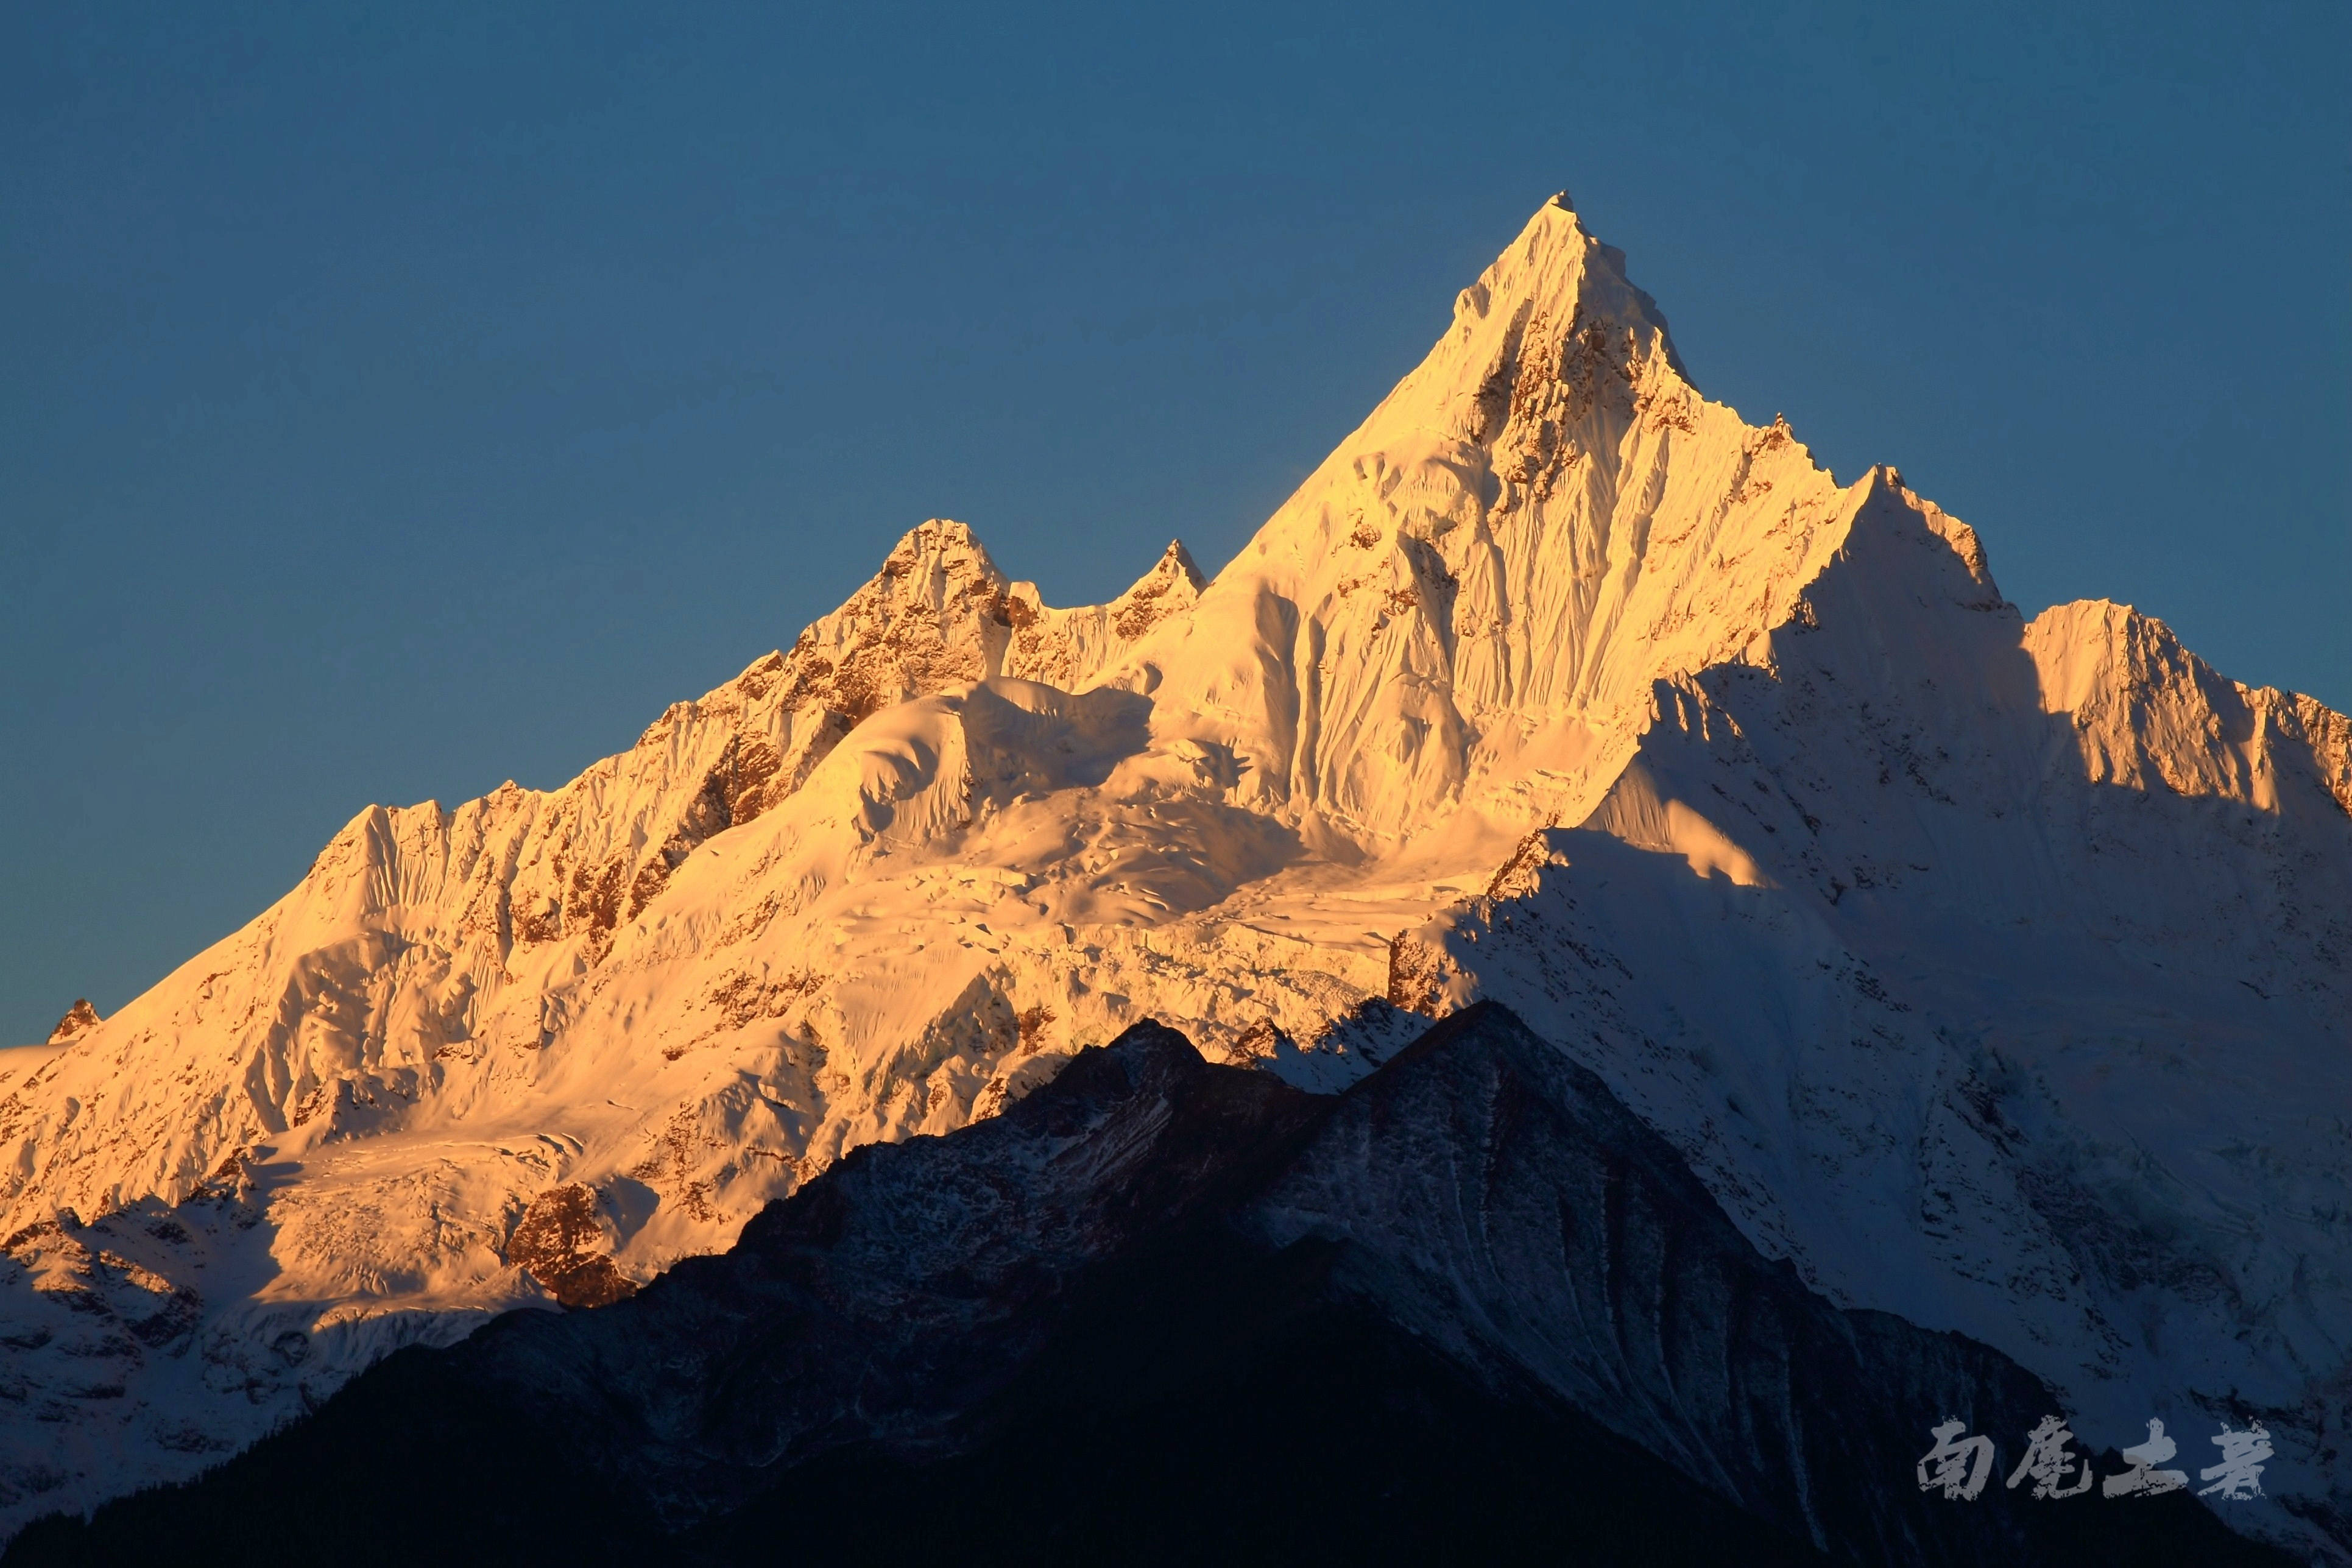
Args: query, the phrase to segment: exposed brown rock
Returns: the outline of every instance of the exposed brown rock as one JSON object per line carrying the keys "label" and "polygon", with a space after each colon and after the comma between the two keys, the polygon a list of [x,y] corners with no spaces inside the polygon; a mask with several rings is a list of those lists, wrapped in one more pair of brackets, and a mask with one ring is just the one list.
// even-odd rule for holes
{"label": "exposed brown rock", "polygon": [[1016,1021],[1020,1051],[1026,1052],[1038,1048],[1045,1027],[1055,1021],[1056,1016],[1051,1009],[1041,1005],[1024,1010],[1017,1015]]}
{"label": "exposed brown rock", "polygon": [[1455,1009],[1447,993],[1447,984],[1460,973],[1443,949],[1411,931],[1399,933],[1391,942],[1387,1001],[1394,1007],[1432,1018],[1444,1017]]}
{"label": "exposed brown rock", "polygon": [[521,1268],[566,1308],[594,1308],[635,1295],[637,1285],[621,1274],[605,1250],[606,1239],[597,1218],[595,1192],[581,1184],[570,1184],[542,1191],[530,1205],[506,1247],[507,1260]]}
{"label": "exposed brown rock", "polygon": [[1285,1048],[1296,1049],[1295,1042],[1289,1034],[1270,1019],[1261,1019],[1247,1026],[1230,1047],[1230,1058],[1238,1063],[1260,1061],[1275,1057]]}
{"label": "exposed brown rock", "polygon": [[88,999],[78,998],[58,1022],[48,1037],[47,1044],[61,1045],[101,1023],[100,1017]]}
{"label": "exposed brown rock", "polygon": [[1536,889],[1541,871],[1553,861],[1553,850],[1545,830],[1538,830],[1523,837],[1511,858],[1496,870],[1486,891],[1486,898],[1496,900],[1523,898]]}
{"label": "exposed brown rock", "polygon": [[811,972],[795,970],[778,975],[753,976],[738,972],[730,975],[709,993],[709,1000],[730,1027],[741,1028],[757,1019],[782,1016],[794,1003],[821,988],[824,977]]}

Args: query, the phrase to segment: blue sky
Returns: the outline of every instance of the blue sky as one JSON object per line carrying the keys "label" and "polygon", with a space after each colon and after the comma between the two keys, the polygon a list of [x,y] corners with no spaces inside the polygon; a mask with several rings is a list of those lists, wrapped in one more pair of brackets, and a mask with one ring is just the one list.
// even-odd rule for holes
{"label": "blue sky", "polygon": [[1880,459],[1980,530],[2003,589],[2024,606],[2105,595],[2164,616],[2226,673],[2352,704],[2352,111],[2340,84],[2352,32],[2341,5],[1808,6],[853,7],[141,6],[11,8],[0,43],[0,1040],[37,1038],[77,994],[109,1011],[266,906],[362,805],[557,784],[830,609],[924,516],[959,516],[1058,603],[1115,594],[1178,534],[1213,570],[1437,335],[1456,292],[1559,186],[1663,304],[1701,388],[1758,419],[1780,411],[1843,479]]}

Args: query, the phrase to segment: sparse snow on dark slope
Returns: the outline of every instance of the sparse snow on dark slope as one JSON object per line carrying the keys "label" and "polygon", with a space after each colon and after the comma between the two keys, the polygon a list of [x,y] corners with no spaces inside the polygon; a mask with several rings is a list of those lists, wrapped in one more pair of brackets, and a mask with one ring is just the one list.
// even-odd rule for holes
{"label": "sparse snow on dark slope", "polygon": [[1584,1071],[1492,1004],[1462,1011],[1342,1096],[1307,1096],[1260,1073],[1206,1064],[1176,1032],[1141,1024],[994,1119],[940,1138],[863,1149],[757,1218],[729,1254],[683,1262],[633,1300],[589,1312],[511,1314],[455,1348],[398,1352],[300,1423],[198,1480],[35,1525],[12,1545],[7,1564],[226,1560],[266,1538],[273,1553],[335,1563],[753,1561],[1281,1562],[1559,1559],[1632,1563],[2284,1563],[2180,1496],[2137,1504],[2026,1502],[1997,1487],[1973,1504],[1922,1496],[1910,1473],[1931,1425],[1955,1414],[2011,1447],[2055,1399],[2016,1364],[1975,1342],[1830,1305],[1748,1244],[1672,1149]]}

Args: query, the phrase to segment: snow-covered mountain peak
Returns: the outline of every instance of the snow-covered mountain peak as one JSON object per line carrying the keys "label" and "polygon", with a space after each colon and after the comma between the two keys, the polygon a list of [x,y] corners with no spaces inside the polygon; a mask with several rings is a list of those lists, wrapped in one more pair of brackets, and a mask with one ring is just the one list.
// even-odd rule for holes
{"label": "snow-covered mountain peak", "polygon": [[2308,696],[2231,681],[2184,647],[2166,623],[2109,600],[2089,600],[2052,606],[2026,626],[2025,644],[2040,669],[2045,710],[2069,716],[2091,778],[2128,787],[2243,802],[2268,813],[2325,820],[2352,814],[2352,722]]}
{"label": "snow-covered mountain peak", "polygon": [[1181,540],[1178,539],[1171,542],[1160,559],[1137,586],[1152,582],[1162,582],[1171,584],[1180,579],[1196,594],[1205,587],[1208,580]]}
{"label": "snow-covered mountain peak", "polygon": [[1656,302],[1629,281],[1624,253],[1593,237],[1562,195],[1537,210],[1517,237],[1456,300],[1453,330],[1378,410],[1423,419],[1433,414],[1478,439],[1506,418],[1523,371],[1532,379],[1566,367],[1570,374],[1639,366],[1655,353],[1682,374]]}
{"label": "snow-covered mountain peak", "polygon": [[[860,1143],[951,1131],[1019,1099],[1077,1051],[1158,1016],[1218,1056],[1323,1088],[1349,1082],[1414,1035],[1412,1015],[1504,1000],[1670,1138],[1749,1235],[1832,1295],[1984,1337],[2107,1417],[2158,1396],[2257,1407],[2309,1458],[2347,1374],[2352,1164],[2315,1105],[2352,1103],[2346,955],[2352,952],[2352,723],[2307,699],[2230,683],[2145,616],[2096,602],[2024,619],[2000,594],[1978,535],[1881,466],[1841,488],[1780,420],[1756,426],[1689,384],[1655,305],[1559,197],[1465,290],[1444,335],[1211,582],[1177,543],[1110,604],[1056,609],[952,521],[918,525],[839,609],[560,788],[362,812],[280,902],[0,1091],[0,1229],[20,1277],[0,1305],[61,1347],[24,1373],[69,1421],[26,1429],[46,1467],[0,1473],[0,1507],[29,1508],[184,1466],[183,1427],[256,1432],[384,1350],[593,1277],[611,1290],[730,1240],[746,1217]],[[98,1355],[146,1402],[68,1407]]]}
{"label": "snow-covered mountain peak", "polygon": [[[1209,587],[1195,616],[1160,630],[1105,678],[1155,695],[1171,732],[1228,748],[1245,762],[1242,801],[1368,847],[1428,830],[1469,797],[1475,774],[1535,768],[1564,779],[1617,746],[1649,710],[1652,684],[1728,657],[1780,623],[1871,490],[1843,494],[1781,422],[1753,428],[1688,384],[1654,303],[1625,278],[1622,255],[1595,240],[1565,205],[1547,205],[1459,301],[1453,326]],[[1552,801],[1527,803],[1522,828],[1569,807]]]}
{"label": "snow-covered mountain peak", "polygon": [[1181,540],[1171,542],[1153,567],[1120,595],[1107,605],[1059,611],[1044,605],[1034,583],[1013,584],[1004,610],[1013,629],[1011,646],[1001,668],[1005,675],[1076,690],[1093,684],[1102,670],[1159,626],[1189,616],[1206,581]]}

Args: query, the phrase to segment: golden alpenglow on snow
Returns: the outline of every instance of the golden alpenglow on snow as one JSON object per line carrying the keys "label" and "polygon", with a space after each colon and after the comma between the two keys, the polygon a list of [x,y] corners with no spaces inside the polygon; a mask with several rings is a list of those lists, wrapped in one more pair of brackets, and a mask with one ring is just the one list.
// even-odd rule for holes
{"label": "golden alpenglow on snow", "polygon": [[2154,1408],[2260,1412],[2276,1448],[2258,1530],[2308,1545],[2352,1514],[2352,1480],[2329,1453],[2352,1409],[2352,722],[2304,696],[2234,685],[2127,606],[2076,603],[2026,622],[1999,592],[1977,534],[1880,467],[1842,487],[1780,420],[1755,425],[1690,384],[1659,310],[1559,196],[1459,298],[1444,337],[1218,574],[1205,582],[1180,543],[1109,605],[1050,608],[956,521],[920,522],[844,606],[562,787],[362,812],[282,900],[109,1018],[83,1018],[46,1064],[0,1081],[8,1273],[0,1326],[16,1345],[0,1495],[9,1524],[212,1463],[404,1343],[451,1342],[504,1308],[614,1300],[683,1257],[726,1248],[748,1218],[861,1144],[948,1132],[1001,1110],[1143,1018],[1310,1090],[1339,1091],[1472,1001],[1503,1001],[1666,1137],[1751,1242],[1832,1300],[1973,1335],[2048,1380],[2084,1434],[2136,1431]]}

